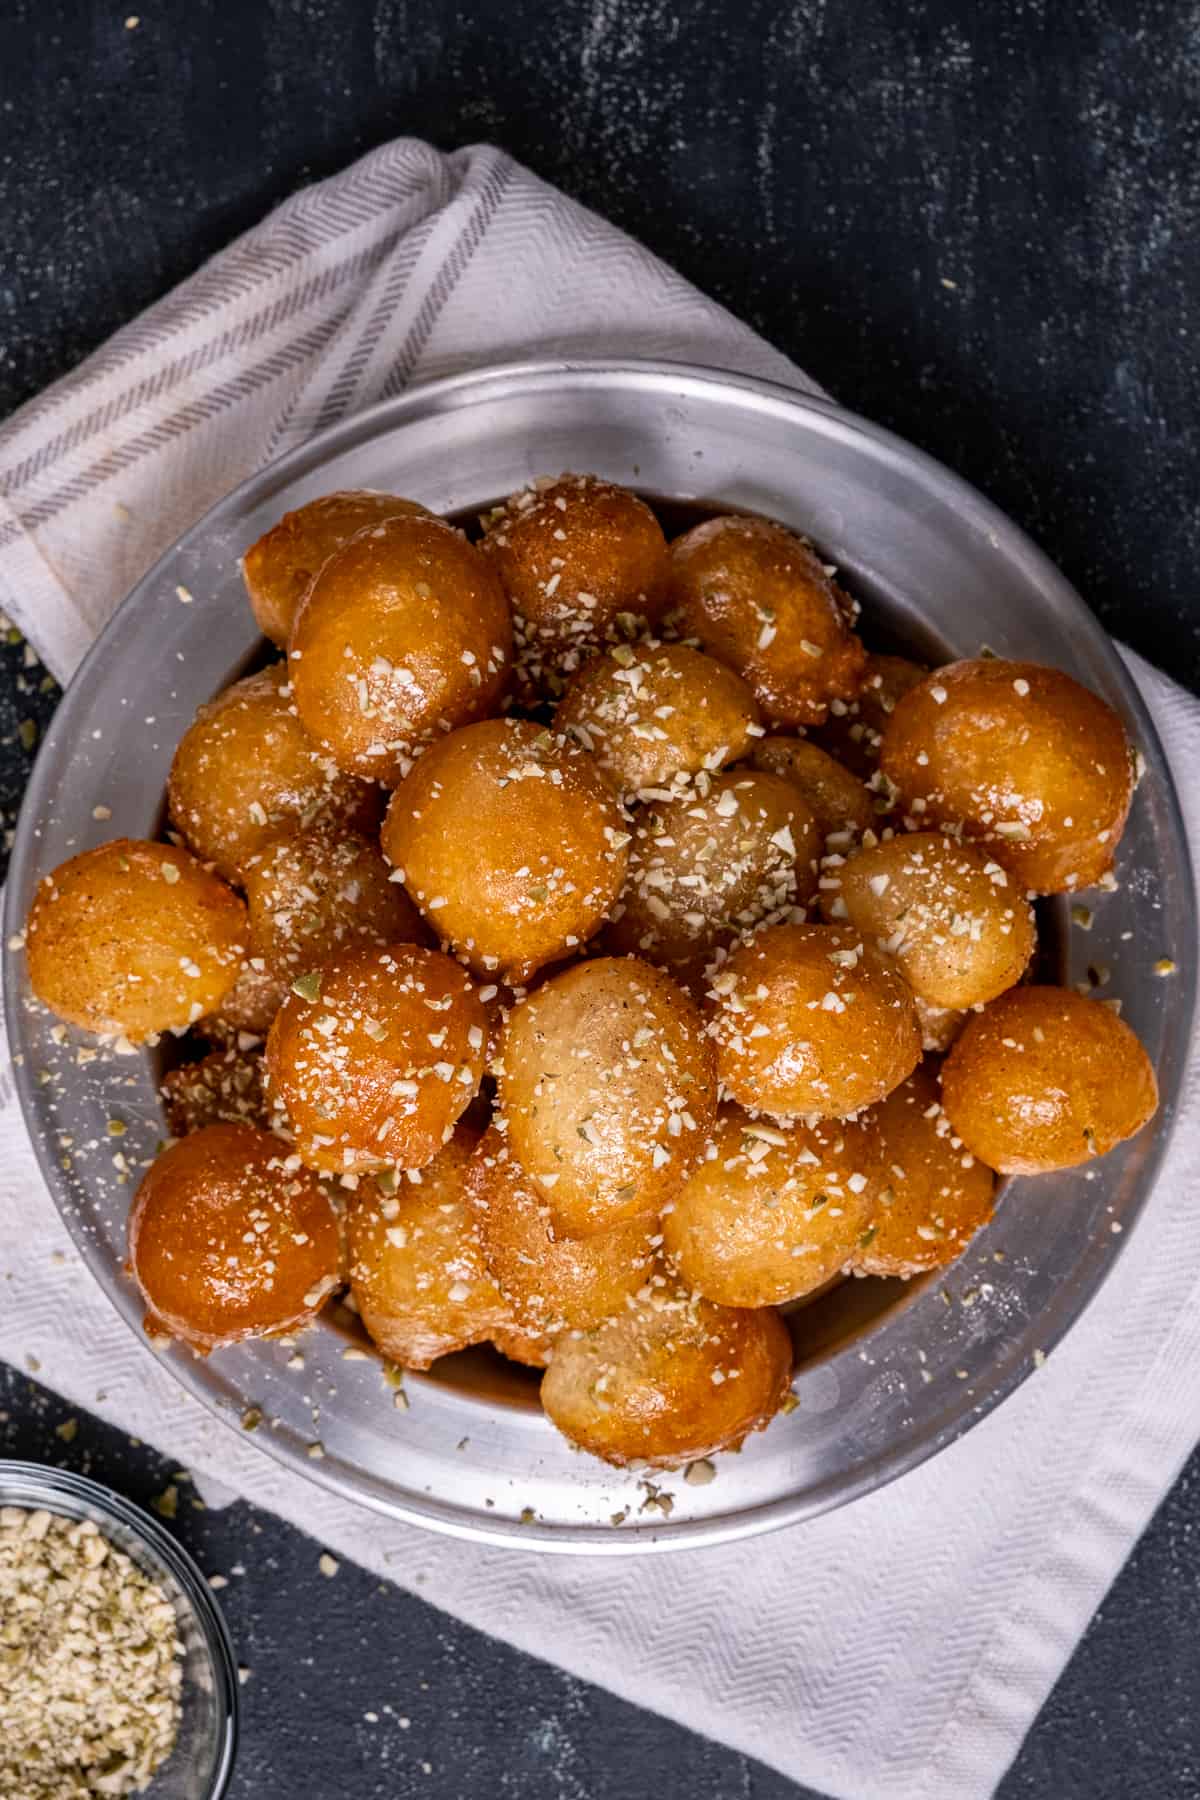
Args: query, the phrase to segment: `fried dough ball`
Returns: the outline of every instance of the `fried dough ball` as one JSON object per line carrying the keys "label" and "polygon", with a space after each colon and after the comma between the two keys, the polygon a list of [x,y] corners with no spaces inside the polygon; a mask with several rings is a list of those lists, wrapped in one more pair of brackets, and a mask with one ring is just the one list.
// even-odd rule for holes
{"label": "fried dough ball", "polygon": [[815,890],[822,837],[808,805],[791,783],[776,775],[746,769],[717,776],[685,797],[644,808],[635,817],[628,876],[604,942],[615,952],[640,954],[691,982],[701,973],[716,947],[768,920],[791,917]]}
{"label": "fried dough ball", "polygon": [[766,928],[731,953],[710,980],[709,1030],[717,1046],[719,1081],[741,1105],[784,1118],[799,1114],[841,1118],[884,1097],[910,1073],[920,1057],[920,1034],[909,989],[896,965],[858,932],[830,925],[782,925]]}
{"label": "fried dough ball", "polygon": [[74,856],[43,878],[32,903],[26,929],[27,968],[34,993],[57,1016],[99,1034],[121,1034],[136,1044],[166,1030],[184,1028],[218,1006],[234,985],[246,949],[247,919],[242,899],[187,852],[168,844],[120,838]]}
{"label": "fried dough ball", "polygon": [[533,1337],[546,1340],[565,1328],[590,1329],[621,1310],[647,1280],[653,1261],[646,1220],[631,1220],[578,1240],[557,1234],[549,1205],[528,1179],[508,1147],[503,1133],[493,1124],[476,1149],[466,1179],[468,1195],[476,1215],[485,1263],[513,1312],[517,1327]]}
{"label": "fried dough ball", "polygon": [[287,994],[289,982],[268,973],[260,957],[246,961],[239,970],[236,981],[216,1010],[205,1018],[199,1029],[207,1040],[223,1048],[236,1047],[244,1049],[256,1047],[245,1040],[263,1040]]}
{"label": "fried dough ball", "polygon": [[376,841],[326,821],[305,832],[275,840],[251,860],[245,871],[245,889],[249,912],[251,953],[264,962],[267,971],[288,984],[297,977],[364,943],[425,941],[424,925],[401,885],[393,881]]}
{"label": "fried dough ball", "polygon": [[582,946],[600,924],[619,891],[626,870],[628,837],[619,805],[591,757],[579,747],[527,721],[491,720],[455,732],[428,750],[392,798],[381,836],[384,852],[402,876],[409,892],[439,937],[476,970],[518,985],[543,966]]}
{"label": "fried dough ball", "polygon": [[725,1306],[753,1308],[778,1304],[813,1292],[839,1273],[854,1256],[869,1221],[876,1156],[872,1132],[854,1121],[822,1121],[781,1128],[752,1120],[740,1107],[725,1105],[701,1157],[663,1219],[664,1246],[687,1287]]}
{"label": "fried dough ball", "polygon": [[834,700],[851,700],[860,688],[866,653],[848,623],[851,606],[808,544],[779,524],[759,518],[730,516],[707,520],[671,543],[668,607],[679,615],[684,634],[698,638],[704,648],[741,674],[753,690],[767,720],[783,729],[820,724]]}
{"label": "fried dough ball", "polygon": [[544,1369],[548,1364],[553,1347],[553,1339],[534,1333],[527,1333],[511,1323],[494,1330],[490,1341],[496,1350],[510,1360],[531,1368]]}
{"label": "fried dough ball", "polygon": [[963,1148],[942,1108],[938,1079],[928,1064],[923,1064],[866,1117],[878,1143],[879,1176],[869,1197],[871,1222],[855,1250],[851,1263],[857,1273],[888,1277],[909,1277],[951,1263],[965,1248],[971,1237],[992,1217],[994,1173]]}
{"label": "fried dough ball", "polygon": [[933,1005],[914,993],[914,1004],[922,1039],[923,1051],[944,1054],[956,1039],[965,1021],[966,1014],[963,1010],[941,1008]]}
{"label": "fried dough ball", "polygon": [[843,833],[856,838],[874,825],[876,814],[873,798],[861,781],[840,763],[811,740],[777,736],[764,738],[754,749],[751,760],[754,767],[785,778],[798,790],[814,816],[823,839]]}
{"label": "fried dough ball", "polygon": [[176,749],[168,781],[170,818],[199,858],[214,863],[221,874],[240,885],[249,860],[274,836],[328,816],[369,829],[382,812],[378,790],[341,772],[328,752],[308,735],[297,713],[285,663],[279,663],[237,682],[201,708]]}
{"label": "fried dough ball", "polygon": [[1155,1112],[1159,1098],[1153,1065],[1136,1035],[1111,1007],[1068,989],[1046,986],[1012,988],[966,1024],[942,1068],[943,1103],[954,1130],[972,1154],[1003,1174],[1033,1174],[1072,1167],[1102,1155],[1138,1133]]}
{"label": "fried dough ball", "polygon": [[525,987],[514,988],[487,982],[477,990],[487,1013],[488,1027],[485,1068],[488,1075],[494,1075],[499,1056],[503,1032],[512,1008],[525,993]]}
{"label": "fried dough ball", "polygon": [[1133,793],[1133,755],[1120,718],[1103,700],[1060,671],[1035,664],[989,659],[954,663],[934,671],[898,703],[885,734],[880,757],[880,770],[898,789],[910,823],[958,828],[979,842],[1032,893],[1055,893],[1093,885],[1110,869]]}
{"label": "fried dough ball", "polygon": [[179,1140],[158,1157],[139,1186],[128,1223],[131,1267],[153,1319],[171,1335],[205,1352],[250,1338],[296,1330],[310,1322],[338,1281],[339,1235],[335,1210],[319,1181],[296,1161],[280,1138],[246,1123],[212,1124]]}
{"label": "fried dough ball", "polygon": [[428,516],[428,509],[411,500],[369,490],[347,490],[323,496],[283,515],[279,522],[255,542],[242,558],[242,575],[256,620],[263,633],[279,647],[286,647],[294,617],[315,575],[331,555],[360,531],[402,513]]}
{"label": "fried dough ball", "polygon": [[638,1216],[657,1212],[677,1189],[712,1123],[716,1101],[714,1059],[696,1008],[664,973],[633,957],[584,961],[552,977],[512,1009],[503,1035],[498,1080],[499,1103],[512,1153],[551,1208],[554,1228],[567,1236],[586,1236]]}
{"label": "fried dough ball", "polygon": [[571,678],[555,717],[555,727],[579,739],[622,794],[664,787],[674,776],[715,770],[741,759],[751,747],[759,719],[758,707],[748,686],[729,668],[698,651],[679,644],[648,643],[636,646],[621,645],[587,663]]}
{"label": "fried dough ball", "polygon": [[865,781],[876,772],[884,732],[897,702],[926,676],[926,667],[899,656],[872,653],[867,656],[862,686],[857,696],[848,702],[840,700],[831,703],[829,718],[811,734],[812,738],[841,764]]}
{"label": "fried dough ball", "polygon": [[914,994],[936,1007],[960,1010],[989,1001],[1021,979],[1035,945],[1033,910],[1002,867],[972,845],[931,832],[889,838],[853,854],[844,862],[824,871],[821,888],[822,912],[872,939],[896,958]]}
{"label": "fried dough ball", "polygon": [[792,1370],[792,1342],[780,1317],[771,1309],[737,1310],[716,1305],[668,1283],[652,1287],[626,1310],[590,1333],[566,1334],[557,1341],[541,1390],[543,1409],[561,1433],[587,1451],[619,1466],[635,1460],[666,1468],[738,1445],[752,1431],[764,1428],[779,1409],[789,1389]]}
{"label": "fried dough ball", "polygon": [[513,609],[518,675],[524,689],[559,695],[565,679],[600,648],[620,637],[632,638],[661,616],[667,561],[667,544],[654,513],[633,492],[591,475],[564,474],[555,480],[539,482],[513,496],[486,516],[482,546],[498,573]]}
{"label": "fried dough ball", "polygon": [[441,953],[408,943],[354,951],[297,980],[272,1026],[265,1051],[271,1094],[286,1109],[302,1159],[317,1170],[355,1174],[388,1168],[421,1169],[433,1159],[477,1091],[483,1070],[488,1017],[469,979],[459,965]]}
{"label": "fried dough ball", "polygon": [[265,1126],[269,1123],[267,1106],[263,1093],[261,1059],[232,1047],[212,1052],[201,1060],[172,1069],[164,1076],[161,1091],[168,1130],[173,1137],[181,1137],[214,1123],[245,1122]]}
{"label": "fried dough ball", "polygon": [[500,697],[511,661],[511,622],[503,590],[489,561],[452,526],[432,516],[396,515],[352,539],[325,562],[297,615],[289,642],[289,665],[300,719],[343,769],[393,788],[410,768],[412,756],[440,733],[488,714]]}
{"label": "fried dough ball", "polygon": [[357,1194],[347,1213],[351,1289],[363,1325],[384,1354],[405,1367],[425,1369],[439,1357],[487,1340],[509,1322],[509,1313],[484,1262],[476,1223],[463,1186],[477,1135],[460,1124],[432,1162],[422,1171],[419,1185],[403,1184],[384,1194],[372,1183]]}

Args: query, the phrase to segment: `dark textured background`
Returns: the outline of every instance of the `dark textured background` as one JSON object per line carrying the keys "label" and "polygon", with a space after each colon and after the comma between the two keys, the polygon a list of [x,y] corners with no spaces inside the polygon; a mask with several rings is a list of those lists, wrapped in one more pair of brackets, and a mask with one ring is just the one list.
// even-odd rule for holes
{"label": "dark textured background", "polygon": [[[293,188],[392,135],[412,131],[446,146],[488,136],[628,228],[791,353],[847,403],[891,425],[973,479],[1039,539],[1113,629],[1200,690],[1197,326],[1192,298],[1200,291],[1200,9],[1194,0],[1011,0],[975,7],[948,0],[675,0],[144,0],[4,0],[0,35],[0,412],[36,392]],[[237,1800],[634,1799],[651,1793],[700,1800],[783,1800],[800,1790],[762,1769],[484,1639],[349,1567],[321,1578],[316,1544],[243,1506],[211,1514],[191,1506],[185,1485],[176,1528],[209,1570],[229,1576],[223,1596],[248,1675]],[[1004,1800],[1179,1800],[1200,1795],[1200,1598],[1193,1530],[1200,1518],[1200,1462],[1192,1461],[1095,1621],[1002,1789]],[[0,1452],[64,1460],[146,1499],[164,1489],[173,1467],[84,1417],[68,1446],[54,1432],[68,1411],[19,1374],[0,1371]],[[0,800],[8,827],[52,689],[18,643],[0,646]]]}

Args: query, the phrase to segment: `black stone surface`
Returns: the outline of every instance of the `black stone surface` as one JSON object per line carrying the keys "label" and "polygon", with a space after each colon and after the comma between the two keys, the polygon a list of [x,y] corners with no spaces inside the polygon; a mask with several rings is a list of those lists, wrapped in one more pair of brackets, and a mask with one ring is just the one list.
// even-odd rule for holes
{"label": "black stone surface", "polygon": [[[981,8],[944,0],[560,0],[7,0],[0,23],[0,414],[33,394],[289,192],[390,136],[411,131],[448,146],[487,136],[634,232],[803,363],[844,401],[896,428],[970,477],[1032,532],[1115,631],[1200,689],[1197,295],[1200,290],[1200,13],[1180,0],[1016,0]],[[631,1800],[651,1793],[700,1800],[782,1800],[801,1791],[778,1776],[498,1645],[345,1565],[331,1582],[317,1571],[318,1545],[249,1507],[195,1511],[184,1483],[175,1529],[216,1574],[248,1675],[236,1800],[510,1796],[515,1800]],[[1001,1790],[1003,1800],[1182,1800],[1200,1793],[1200,1589],[1193,1533],[1200,1518],[1200,1461],[1191,1462],[1068,1667]],[[69,1409],[13,1371],[0,1375],[0,1452],[65,1461],[146,1500],[165,1489],[174,1468],[83,1414],[70,1444],[55,1435]],[[0,805],[7,830],[54,693],[19,644],[0,643]]]}

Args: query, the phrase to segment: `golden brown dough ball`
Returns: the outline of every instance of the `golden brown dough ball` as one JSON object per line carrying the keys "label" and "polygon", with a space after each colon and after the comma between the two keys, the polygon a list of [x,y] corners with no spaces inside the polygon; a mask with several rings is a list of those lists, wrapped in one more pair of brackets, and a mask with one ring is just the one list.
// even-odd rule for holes
{"label": "golden brown dough ball", "polygon": [[876,1158],[874,1138],[868,1128],[852,1121],[825,1121],[781,1127],[753,1120],[740,1107],[723,1106],[711,1138],[663,1220],[664,1245],[686,1286],[725,1306],[752,1308],[779,1304],[812,1292],[843,1270],[858,1250],[869,1221]]}
{"label": "golden brown dough ball", "polygon": [[488,1074],[493,1076],[499,1056],[503,1032],[511,1009],[526,992],[524,987],[512,988],[487,980],[477,990],[487,1014],[488,1024],[485,1067]]}
{"label": "golden brown dough ball", "polygon": [[767,721],[784,729],[820,724],[834,700],[850,701],[861,686],[865,652],[849,623],[851,605],[808,544],[780,525],[760,518],[729,516],[708,520],[674,541],[670,551],[669,607],[679,618],[684,635],[697,637],[704,648],[741,674],[753,690]]}
{"label": "golden brown dough ball", "polygon": [[393,788],[410,768],[413,755],[440,733],[488,715],[500,698],[511,662],[511,621],[503,591],[490,563],[460,532],[434,516],[395,516],[350,541],[324,564],[297,615],[289,643],[289,667],[301,721],[343,769]]}
{"label": "golden brown dough ball", "polygon": [[876,814],[873,798],[860,780],[811,740],[778,736],[765,738],[755,747],[751,760],[754,767],[786,779],[797,789],[813,814],[823,839],[845,835],[847,839],[858,837],[874,825]]}
{"label": "golden brown dough ball", "polygon": [[990,1000],[1021,979],[1036,942],[1032,908],[1002,867],[979,849],[930,831],[883,840],[824,870],[821,887],[821,908],[830,919],[847,923],[894,955],[915,995],[936,1007],[961,1010]]}
{"label": "golden brown dough ball", "polygon": [[866,781],[876,772],[884,732],[897,702],[928,673],[924,666],[899,656],[872,653],[867,655],[861,690],[851,701],[837,700],[831,703],[829,718],[809,735],[842,765]]}
{"label": "golden brown dough ball", "polygon": [[540,481],[513,496],[486,516],[482,546],[498,573],[512,606],[519,682],[526,691],[558,695],[567,677],[600,648],[618,638],[632,638],[661,616],[668,550],[660,525],[649,507],[629,490],[591,475],[564,474],[555,480]]}
{"label": "golden brown dough ball", "polygon": [[208,1125],[225,1122],[247,1122],[265,1127],[269,1122],[262,1084],[261,1058],[241,1052],[235,1047],[214,1051],[198,1061],[177,1067],[166,1074],[161,1088],[168,1131],[173,1137],[182,1137]]}
{"label": "golden brown dough ball", "polygon": [[548,980],[512,1010],[502,1039],[497,1091],[511,1151],[550,1206],[556,1231],[581,1236],[607,1229],[626,1219],[656,1212],[676,1190],[711,1125],[716,1101],[713,1055],[696,1008],[666,975],[635,958],[601,958],[578,964]]}
{"label": "golden brown dough ball", "polygon": [[933,672],[898,703],[884,737],[879,769],[898,788],[910,825],[952,827],[981,842],[1030,892],[1052,893],[1090,886],[1110,869],[1133,793],[1133,758],[1121,719],[1105,702],[1060,671],[1035,664],[987,659],[954,663]]}
{"label": "golden brown dough ball", "polygon": [[758,728],[759,710],[749,687],[729,668],[698,651],[679,644],[620,645],[587,663],[571,678],[555,717],[555,727],[577,738],[626,796],[666,786],[675,776],[719,769],[746,756]]}
{"label": "golden brown dough ball", "polygon": [[687,797],[645,807],[636,815],[627,878],[604,943],[616,952],[642,955],[692,983],[700,974],[718,946],[768,920],[791,918],[815,890],[822,837],[809,807],[792,784],[775,775],[746,769],[706,779]]}
{"label": "golden brown dough ball", "polygon": [[185,851],[166,844],[121,838],[76,855],[42,879],[29,912],[26,937],[29,976],[35,995],[59,1017],[99,1034],[123,1035],[136,1044],[166,1030],[186,1027],[216,1008],[234,985],[247,945],[247,914],[241,898]]}
{"label": "golden brown dough ball", "polygon": [[553,1346],[553,1339],[534,1333],[529,1333],[510,1323],[494,1330],[490,1341],[496,1350],[510,1360],[531,1368],[544,1369],[548,1364]]}
{"label": "golden brown dough ball", "polygon": [[439,1357],[487,1340],[509,1321],[509,1311],[484,1263],[475,1218],[467,1201],[464,1182],[477,1134],[460,1125],[414,1185],[406,1181],[388,1184],[395,1192],[381,1192],[373,1182],[364,1186],[347,1211],[351,1288],[362,1322],[373,1341],[389,1357],[404,1366],[423,1370]]}
{"label": "golden brown dough ball", "polygon": [[787,1330],[774,1310],[725,1309],[664,1281],[623,1312],[590,1333],[565,1334],[556,1344],[541,1390],[543,1408],[558,1430],[585,1450],[619,1466],[635,1460],[666,1468],[738,1445],[752,1431],[764,1428],[782,1405],[792,1378],[792,1346]]}
{"label": "golden brown dough ball", "polygon": [[270,1031],[266,1052],[271,1095],[286,1109],[303,1161],[322,1171],[351,1174],[388,1168],[421,1169],[432,1160],[476,1093],[483,1069],[488,1017],[465,971],[441,953],[407,943],[352,952],[296,981]]}
{"label": "golden brown dough ball", "polygon": [[400,513],[426,515],[428,510],[414,501],[368,490],[349,490],[322,496],[284,515],[278,523],[253,544],[242,559],[243,578],[256,621],[265,635],[281,648],[286,646],[295,614],[312,581],[329,556],[360,531]]}
{"label": "golden brown dough ball", "polygon": [[741,1105],[782,1117],[800,1114],[839,1118],[880,1100],[911,1072],[920,1056],[920,1035],[909,989],[895,964],[856,931],[828,925],[783,925],[766,928],[732,952],[710,979],[709,1030],[717,1045],[719,1079]]}
{"label": "golden brown dough ball", "polygon": [[1140,1131],[1156,1110],[1158,1095],[1153,1065],[1135,1034],[1110,1006],[1060,987],[1027,986],[1010,990],[967,1023],[942,1067],[943,1104],[956,1134],[979,1160],[1005,1174],[1033,1174],[1072,1167],[1102,1155]]}
{"label": "golden brown dough ball", "polygon": [[129,1250],[132,1269],[153,1321],[175,1337],[206,1351],[256,1337],[296,1330],[310,1322],[338,1281],[339,1237],[336,1213],[323,1187],[278,1138],[247,1123],[212,1124],[179,1140],[158,1157],[140,1184],[129,1219]]}
{"label": "golden brown dough ball", "polygon": [[966,1150],[943,1111],[938,1079],[928,1064],[924,1064],[867,1116],[878,1143],[879,1174],[870,1195],[870,1223],[851,1259],[858,1273],[889,1277],[908,1277],[951,1263],[992,1215],[994,1173]]}
{"label": "golden brown dough ball", "polygon": [[956,1039],[964,1024],[967,1015],[963,1010],[942,1008],[932,1005],[914,993],[914,1004],[922,1039],[922,1048],[927,1052],[945,1053]]}
{"label": "golden brown dough ball", "polygon": [[266,1035],[287,994],[289,982],[268,973],[260,957],[245,961],[238,972],[237,979],[216,1010],[205,1017],[198,1029],[208,1041],[222,1048],[235,1047],[244,1050],[254,1048]]}
{"label": "golden brown dough ball", "polygon": [[268,972],[289,983],[297,977],[364,943],[425,941],[424,925],[400,883],[393,882],[377,843],[347,828],[327,822],[268,844],[245,868],[251,954],[262,959]]}
{"label": "golden brown dough ball", "polygon": [[622,810],[591,757],[579,747],[527,721],[493,720],[455,732],[429,749],[393,796],[383,828],[383,848],[434,931],[478,972],[512,983],[523,983],[540,967],[582,947],[601,922],[620,889],[629,855]]}
{"label": "golden brown dough ball", "polygon": [[328,752],[308,735],[299,718],[282,662],[238,682],[201,708],[176,749],[167,786],[171,819],[198,856],[214,863],[221,874],[240,885],[248,862],[274,836],[329,816],[370,829],[382,811],[378,790],[341,772]]}
{"label": "golden brown dough ball", "polygon": [[567,1238],[556,1232],[551,1207],[528,1179],[508,1147],[504,1134],[494,1124],[479,1143],[466,1178],[468,1195],[476,1215],[485,1263],[513,1312],[517,1327],[540,1341],[566,1328],[589,1329],[621,1310],[646,1282],[654,1260],[646,1220],[631,1220],[584,1238]]}

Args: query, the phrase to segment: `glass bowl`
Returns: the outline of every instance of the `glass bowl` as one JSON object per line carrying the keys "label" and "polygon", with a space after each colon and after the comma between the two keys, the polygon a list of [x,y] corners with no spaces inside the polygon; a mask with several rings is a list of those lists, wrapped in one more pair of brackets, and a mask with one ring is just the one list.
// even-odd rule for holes
{"label": "glass bowl", "polygon": [[231,1637],[204,1577],[192,1559],[153,1518],[105,1486],[79,1475],[28,1462],[0,1460],[0,1505],[44,1510],[75,1521],[91,1519],[103,1535],[160,1586],[174,1607],[183,1652],[180,1726],[175,1748],[144,1792],[149,1800],[220,1800],[227,1792],[235,1756],[238,1727],[238,1678]]}

